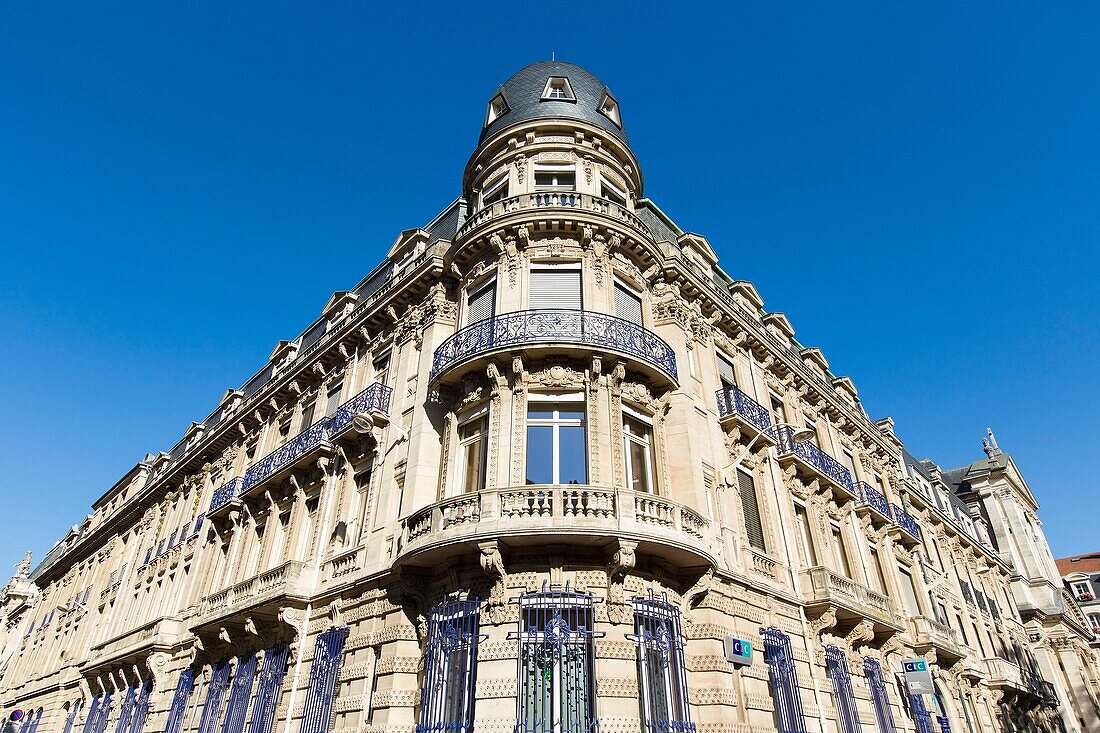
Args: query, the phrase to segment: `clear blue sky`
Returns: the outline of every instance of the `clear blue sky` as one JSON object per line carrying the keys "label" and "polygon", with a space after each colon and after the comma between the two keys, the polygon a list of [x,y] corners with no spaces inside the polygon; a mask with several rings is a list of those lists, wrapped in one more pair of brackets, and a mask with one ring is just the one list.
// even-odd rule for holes
{"label": "clear blue sky", "polygon": [[1100,231],[1100,13],[1095,5],[1014,3],[866,5],[756,3],[711,12],[673,3],[655,11],[633,2],[621,12],[595,6],[450,4],[430,11],[414,3],[326,3],[324,10],[266,3],[242,9],[213,4],[23,2],[0,7],[0,323],[7,349],[0,363],[3,526],[0,561],[14,563],[28,547],[40,557],[101,493],[147,452],[169,449],[189,422],[206,416],[227,387],[238,386],[262,364],[278,339],[292,338],[315,317],[332,291],[350,287],[379,261],[400,230],[423,224],[455,197],[491,93],[514,69],[552,55],[589,67],[616,93],[651,197],[684,228],[707,235],[733,277],[754,281],[770,309],[787,312],[804,344],[821,346],[837,374],[852,375],[873,417],[892,415],[912,452],[949,468],[978,458],[988,424],[1031,481],[1056,555],[1097,550],[1098,362],[1097,238]]}

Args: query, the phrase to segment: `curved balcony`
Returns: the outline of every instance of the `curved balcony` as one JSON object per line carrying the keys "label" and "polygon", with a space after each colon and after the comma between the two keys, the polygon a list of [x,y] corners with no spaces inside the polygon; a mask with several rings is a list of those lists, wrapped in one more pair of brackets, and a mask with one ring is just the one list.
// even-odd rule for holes
{"label": "curved balcony", "polygon": [[910,621],[914,648],[918,654],[922,654],[928,650],[934,648],[939,658],[945,661],[951,661],[963,658],[966,653],[959,641],[954,629],[947,625],[927,616],[914,616]]}
{"label": "curved balcony", "polygon": [[471,214],[455,234],[454,241],[461,241],[483,228],[498,227],[511,218],[524,218],[524,212],[553,212],[557,215],[561,213],[588,214],[610,218],[625,225],[646,239],[651,237],[649,229],[641,219],[626,207],[615,202],[588,194],[575,192],[554,192],[548,191],[517,195],[493,203]]}
{"label": "curved balcony", "polygon": [[709,547],[710,523],[694,510],[659,496],[619,489],[582,485],[532,485],[485,490],[446,499],[416,511],[402,520],[396,564],[432,565],[473,548],[481,541],[498,540],[510,547],[537,546],[560,542],[571,547],[603,548],[615,537],[639,542],[639,551],[657,555],[667,562],[685,567],[695,567],[715,563]]}
{"label": "curved balcony", "polygon": [[856,482],[855,487],[859,497],[856,508],[857,510],[866,509],[870,510],[870,516],[880,524],[889,524],[892,520],[892,514],[888,500],[883,493],[865,482]]}
{"label": "curved balcony", "polygon": [[919,525],[914,517],[904,509],[895,503],[890,505],[895,523],[902,531],[898,535],[903,544],[914,546],[919,545],[921,541],[921,534]]}
{"label": "curved balcony", "polygon": [[556,309],[541,309],[505,313],[467,326],[446,339],[435,351],[430,380],[435,381],[455,368],[500,351],[541,347],[576,346],[599,352],[612,352],[629,358],[644,371],[678,383],[675,353],[670,345],[654,333],[633,322],[613,316],[591,311]]}

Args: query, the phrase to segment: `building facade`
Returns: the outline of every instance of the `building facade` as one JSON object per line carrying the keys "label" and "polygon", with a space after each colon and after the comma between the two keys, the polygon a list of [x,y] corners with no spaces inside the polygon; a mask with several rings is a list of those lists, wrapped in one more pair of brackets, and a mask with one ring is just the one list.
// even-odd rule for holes
{"label": "building facade", "polygon": [[1100,648],[1100,553],[1096,552],[1082,555],[1058,559],[1056,564],[1066,590],[1079,605],[1095,635],[1093,642],[1093,648]]}
{"label": "building facade", "polygon": [[[426,226],[401,232],[381,265],[351,290],[336,292],[305,333],[276,345],[266,365],[164,453],[148,456],[110,488],[34,570],[19,572],[5,591],[0,704],[28,711],[19,733],[243,733],[474,733],[901,731],[1097,731],[1096,668],[1086,621],[1060,580],[1036,516],[1037,503],[1009,456],[991,447],[985,460],[950,472],[909,456],[890,419],[870,420],[851,379],[834,375],[821,349],[801,345],[785,315],[767,311],[753,284],[726,275],[706,238],[682,230],[643,194],[642,169],[629,144],[618,99],[590,73],[572,64],[543,61],[518,71],[492,95],[457,199]],[[920,659],[931,668],[935,694],[909,695],[902,662]]]}

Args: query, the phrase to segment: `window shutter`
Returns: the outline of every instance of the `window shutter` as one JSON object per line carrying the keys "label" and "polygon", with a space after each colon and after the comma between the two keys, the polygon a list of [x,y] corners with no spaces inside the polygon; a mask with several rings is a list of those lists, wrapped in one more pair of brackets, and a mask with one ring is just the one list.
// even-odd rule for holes
{"label": "window shutter", "polygon": [[640,297],[629,289],[618,283],[615,284],[615,316],[642,326],[642,303]]}
{"label": "window shutter", "polygon": [[550,269],[536,269],[531,271],[531,285],[529,306],[532,310],[541,309],[561,309],[582,310],[581,273],[574,269],[552,268]]}
{"label": "window shutter", "polygon": [[718,371],[723,387],[727,386],[736,385],[736,381],[733,364],[728,360],[719,354],[717,358],[718,364]]}
{"label": "window shutter", "polygon": [[490,319],[494,316],[495,302],[495,280],[479,289],[469,297],[467,308],[467,325]]}
{"label": "window shutter", "polygon": [[747,536],[752,547],[762,551],[766,550],[759,507],[752,475],[738,469],[738,486],[741,499]]}

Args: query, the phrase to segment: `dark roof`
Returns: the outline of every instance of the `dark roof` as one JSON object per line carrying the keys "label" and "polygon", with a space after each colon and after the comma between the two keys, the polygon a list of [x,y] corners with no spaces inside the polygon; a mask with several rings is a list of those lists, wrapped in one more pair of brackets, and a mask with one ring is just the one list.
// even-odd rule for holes
{"label": "dark roof", "polygon": [[452,240],[461,224],[465,209],[465,201],[459,198],[451,204],[424,227],[429,235],[429,245],[441,240]]}
{"label": "dark roof", "polygon": [[635,214],[646,224],[655,241],[667,241],[675,245],[682,234],[677,225],[673,222],[649,199],[639,199],[636,204]]}
{"label": "dark roof", "polygon": [[[554,61],[545,61],[532,64],[518,71],[487,99],[487,103],[502,89],[509,110],[481,131],[479,145],[497,132],[523,121],[540,118],[581,120],[595,125],[605,130],[623,142],[628,143],[626,133],[606,116],[598,111],[606,93],[610,93],[606,86],[585,69],[570,63]],[[550,77],[566,77],[577,101],[552,100],[542,101],[542,94]]]}

